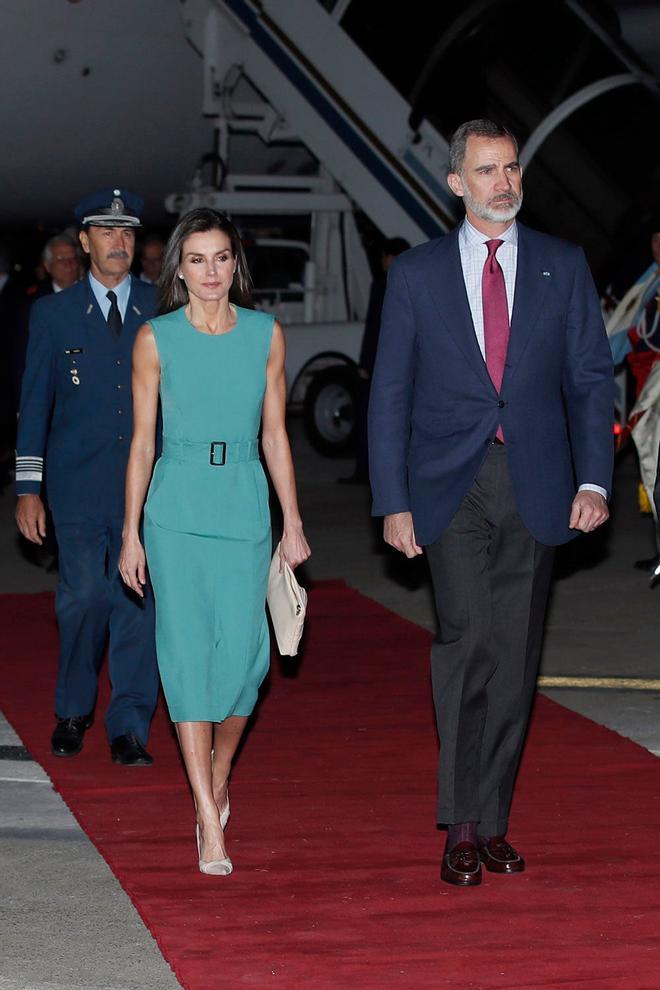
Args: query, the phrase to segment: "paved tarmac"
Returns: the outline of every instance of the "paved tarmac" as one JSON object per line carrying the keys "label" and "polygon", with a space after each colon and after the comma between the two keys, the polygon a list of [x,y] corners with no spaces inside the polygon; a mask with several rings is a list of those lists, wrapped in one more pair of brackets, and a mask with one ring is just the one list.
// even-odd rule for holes
{"label": "paved tarmac", "polygon": [[[4,890],[0,907],[0,990],[169,990],[179,985],[123,890],[51,785],[43,770],[22,748],[21,742],[0,716],[0,871]],[[659,679],[660,589],[648,591],[645,575],[633,569],[633,560],[654,554],[652,523],[638,514],[635,499],[636,465],[628,454],[617,464],[613,518],[603,532],[577,541],[559,554],[556,580],[549,611],[541,675],[592,679],[624,677],[650,681]],[[306,443],[298,420],[290,423],[307,534],[314,553],[303,575],[307,581],[338,577],[402,615],[432,630],[434,619],[424,560],[407,562],[382,546],[378,524],[369,518],[369,491],[363,486],[337,484],[337,477],[351,473],[352,462],[320,458]],[[543,689],[557,701],[629,737],[660,756],[660,690],[656,685],[650,690],[623,690],[588,687]],[[13,496],[6,490],[0,497],[0,593],[54,590],[56,576],[26,559],[13,528]]]}

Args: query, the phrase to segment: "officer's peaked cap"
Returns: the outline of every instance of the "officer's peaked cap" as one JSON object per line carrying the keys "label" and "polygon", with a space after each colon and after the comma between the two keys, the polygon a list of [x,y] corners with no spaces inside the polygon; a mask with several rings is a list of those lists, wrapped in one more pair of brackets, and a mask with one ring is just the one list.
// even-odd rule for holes
{"label": "officer's peaked cap", "polygon": [[130,191],[116,187],[98,191],[83,198],[74,208],[74,213],[78,221],[84,226],[141,227],[141,217],[144,207],[143,199]]}

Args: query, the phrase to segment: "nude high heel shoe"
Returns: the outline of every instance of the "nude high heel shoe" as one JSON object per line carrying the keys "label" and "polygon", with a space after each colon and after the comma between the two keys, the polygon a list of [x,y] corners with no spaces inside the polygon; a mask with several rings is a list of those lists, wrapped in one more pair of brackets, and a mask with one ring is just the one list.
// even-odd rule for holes
{"label": "nude high heel shoe", "polygon": [[198,864],[200,872],[207,875],[222,876],[229,876],[233,871],[233,865],[231,859],[227,857],[219,860],[207,861],[201,859],[200,833],[199,826],[197,823],[196,828],[196,835],[198,855]]}

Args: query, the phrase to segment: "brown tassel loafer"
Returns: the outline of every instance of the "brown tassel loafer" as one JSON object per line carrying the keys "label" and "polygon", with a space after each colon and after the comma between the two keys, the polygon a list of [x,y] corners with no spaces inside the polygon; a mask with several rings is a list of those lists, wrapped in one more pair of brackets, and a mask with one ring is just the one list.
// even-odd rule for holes
{"label": "brown tassel loafer", "polygon": [[479,853],[475,845],[467,840],[458,844],[450,851],[444,853],[441,870],[441,880],[451,884],[461,886],[472,886],[481,884],[481,863]]}
{"label": "brown tassel loafer", "polygon": [[503,836],[496,836],[489,839],[479,850],[481,861],[484,867],[490,872],[504,874],[521,873],[525,868],[525,861],[506,840]]}

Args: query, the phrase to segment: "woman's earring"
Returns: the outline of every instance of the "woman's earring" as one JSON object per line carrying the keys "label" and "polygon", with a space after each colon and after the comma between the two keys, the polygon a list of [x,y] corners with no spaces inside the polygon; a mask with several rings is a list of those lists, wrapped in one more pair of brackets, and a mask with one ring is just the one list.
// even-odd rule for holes
{"label": "woman's earring", "polygon": [[178,277],[179,279],[183,279],[183,275],[180,273],[178,273]]}

